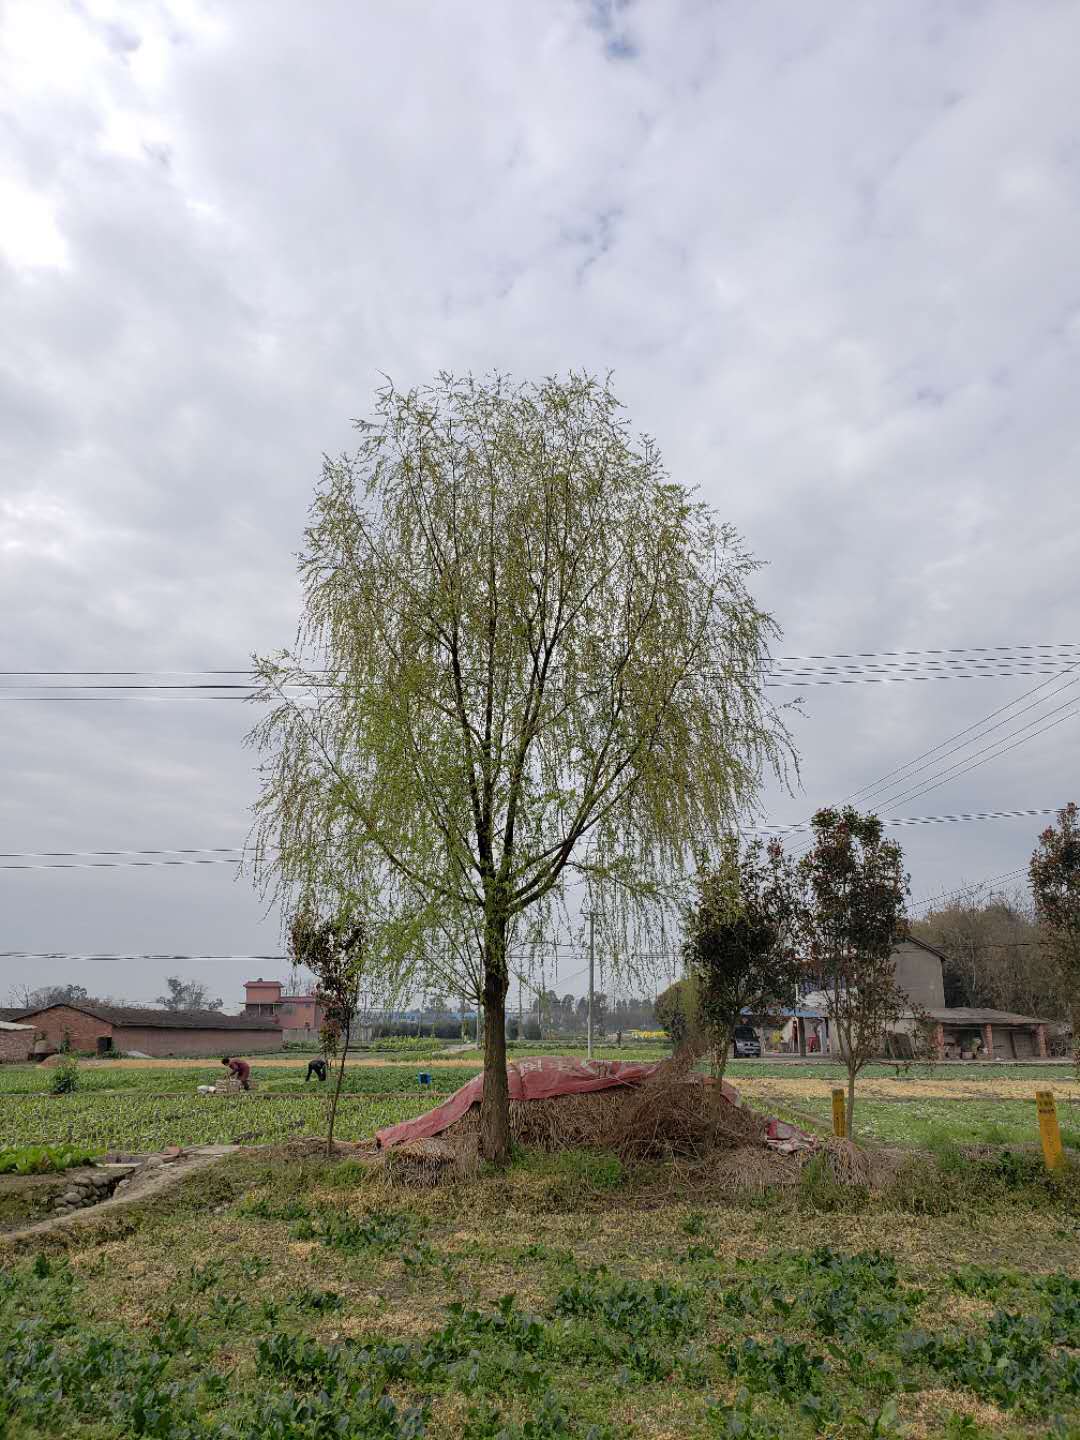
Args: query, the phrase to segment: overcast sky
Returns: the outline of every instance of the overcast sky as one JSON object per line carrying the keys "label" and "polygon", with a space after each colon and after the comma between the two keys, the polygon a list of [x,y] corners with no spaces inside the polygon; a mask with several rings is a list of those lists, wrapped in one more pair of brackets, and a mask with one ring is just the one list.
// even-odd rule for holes
{"label": "overcast sky", "polygon": [[[227,669],[292,639],[298,609],[293,560],[322,452],[342,449],[384,371],[405,387],[443,368],[536,376],[571,368],[611,371],[635,426],[656,436],[674,477],[699,489],[767,564],[757,590],[784,630],[781,655],[1078,641],[1080,345],[1080,8],[1071,0],[576,3],[572,0],[341,3],[4,0],[0,27],[0,669]],[[254,786],[245,704],[176,702],[0,703],[0,849],[13,852],[228,846],[244,841]],[[0,871],[0,951],[249,954],[278,952],[278,922],[229,865]],[[877,778],[1039,683],[1040,676],[808,689],[795,728],[804,789],[766,797],[769,820],[789,823]],[[926,815],[1056,806],[1078,795],[1076,716],[1052,729],[887,814]],[[901,829],[916,898],[1023,866],[1044,820],[1031,818]],[[246,973],[284,973],[274,962],[175,964],[4,961],[0,987],[76,979],[94,991],[152,1000],[168,971],[207,979],[235,1007]]]}

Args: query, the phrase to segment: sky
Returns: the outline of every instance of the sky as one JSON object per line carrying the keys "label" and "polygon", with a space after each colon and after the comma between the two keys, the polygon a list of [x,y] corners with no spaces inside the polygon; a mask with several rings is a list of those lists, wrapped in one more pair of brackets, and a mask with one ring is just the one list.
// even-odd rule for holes
{"label": "sky", "polygon": [[[783,630],[778,656],[1080,643],[1076,549],[1080,523],[1080,113],[1074,101],[1080,10],[1071,0],[731,0],[333,3],[7,0],[0,9],[0,670],[229,670],[292,640],[299,610],[294,558],[323,453],[342,451],[385,374],[404,387],[446,370],[534,377],[575,369],[611,373],[634,428],[655,436],[673,478],[695,487],[764,562],[755,593]],[[247,704],[191,700],[17,701],[31,676],[0,676],[0,865],[62,863],[39,853],[242,846],[256,789]],[[168,973],[201,979],[236,1009],[243,979],[286,973],[280,961],[28,960],[26,954],[279,955],[280,921],[232,864],[0,869],[0,1003],[12,985],[78,981],[93,992],[152,1002]],[[1048,678],[1011,673],[1001,678],[779,689],[802,760],[799,788],[763,794],[763,821],[790,825],[900,767]],[[1053,808],[1078,797],[1076,688],[1038,692],[1017,727],[1055,711],[1057,725],[882,813],[895,818]],[[1044,816],[898,827],[916,900],[1025,866]],[[583,988],[567,961],[559,990]]]}

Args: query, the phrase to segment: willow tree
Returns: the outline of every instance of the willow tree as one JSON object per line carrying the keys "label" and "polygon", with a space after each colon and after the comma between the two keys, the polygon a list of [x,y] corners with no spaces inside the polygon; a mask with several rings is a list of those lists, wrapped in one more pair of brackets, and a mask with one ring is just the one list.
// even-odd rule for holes
{"label": "willow tree", "polygon": [[263,757],[254,838],[257,873],[283,890],[339,890],[349,873],[384,866],[390,911],[416,931],[454,924],[481,934],[485,1031],[481,1150],[488,1159],[505,1160],[510,1142],[505,1032],[509,932],[566,912],[567,887],[576,883],[628,922],[674,902],[699,850],[712,846],[754,800],[766,769],[782,773],[791,755],[786,729],[763,697],[762,676],[775,627],[746,588],[757,565],[734,530],[667,475],[651,440],[635,441],[609,385],[578,375],[523,384],[442,375],[428,388],[378,391],[372,420],[359,422],[356,451],[324,462],[298,562],[305,606],[294,650],[255,662],[263,698],[277,702],[251,734]]}

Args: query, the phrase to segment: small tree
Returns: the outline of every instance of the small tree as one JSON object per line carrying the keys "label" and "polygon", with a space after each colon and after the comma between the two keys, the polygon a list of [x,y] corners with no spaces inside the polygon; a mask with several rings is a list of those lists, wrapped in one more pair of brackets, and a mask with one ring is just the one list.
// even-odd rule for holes
{"label": "small tree", "polygon": [[339,1056],[336,1081],[328,1099],[327,1154],[333,1154],[333,1135],[351,1032],[360,1007],[360,991],[365,972],[367,953],[365,925],[352,917],[342,916],[318,923],[308,912],[300,911],[294,918],[290,932],[291,949],[295,959],[314,975],[324,1011],[324,1022],[319,1037],[328,1060]]}
{"label": "small tree", "polygon": [[764,1016],[794,998],[801,969],[795,946],[795,925],[798,907],[794,868],[778,842],[753,842],[740,853],[738,840],[729,837],[723,843],[718,865],[698,875],[696,903],[689,914],[682,956],[693,981],[698,1021],[711,1049],[713,1074],[722,1080],[734,1030],[746,1012],[755,1017]]}
{"label": "small tree", "polygon": [[888,1027],[913,1011],[908,997],[896,984],[894,947],[907,931],[904,910],[908,892],[900,845],[884,839],[880,819],[847,808],[819,810],[813,818],[814,848],[797,865],[801,885],[800,928],[805,958],[821,985],[831,1032],[837,1036],[847,1071],[847,1136],[852,1137],[856,1078],[865,1064],[879,1052]]}
{"label": "small tree", "polygon": [[211,998],[207,986],[201,981],[184,981],[178,977],[166,977],[166,985],[169,991],[168,995],[157,997],[157,1003],[170,1011],[198,1010],[221,1011],[224,1001],[220,998]]}
{"label": "small tree", "polygon": [[1080,810],[1075,802],[1070,802],[1057,813],[1058,827],[1050,826],[1041,835],[1030,862],[1029,876],[1037,914],[1047,945],[1068,985],[1072,1020],[1075,1073],[1080,1080]]}
{"label": "small tree", "polygon": [[654,1005],[657,1022],[670,1038],[674,1057],[687,1068],[707,1049],[708,1041],[700,1029],[695,980],[685,977],[674,982],[657,996]]}

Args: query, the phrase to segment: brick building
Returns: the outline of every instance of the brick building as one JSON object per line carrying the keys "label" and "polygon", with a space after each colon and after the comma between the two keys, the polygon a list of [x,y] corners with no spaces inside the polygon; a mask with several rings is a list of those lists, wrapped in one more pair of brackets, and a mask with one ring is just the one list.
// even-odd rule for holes
{"label": "brick building", "polygon": [[173,1011],[150,1008],[59,1004],[19,1014],[19,1022],[32,1026],[36,1034],[34,1050],[39,1054],[67,1049],[83,1053],[108,1054],[136,1050],[152,1056],[172,1056],[264,1052],[281,1048],[282,1034],[273,1019],[248,1014],[228,1015],[213,1011]]}
{"label": "brick building", "polygon": [[323,1025],[324,1010],[319,996],[313,992],[285,993],[279,980],[260,979],[245,982],[245,1014],[273,1020],[280,1029],[283,1039],[292,1041],[317,1037]]}
{"label": "brick building", "polygon": [[36,1032],[33,1025],[0,1019],[0,1063],[26,1061],[32,1053]]}

